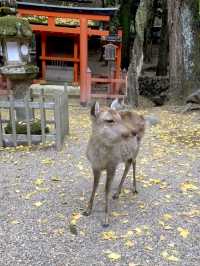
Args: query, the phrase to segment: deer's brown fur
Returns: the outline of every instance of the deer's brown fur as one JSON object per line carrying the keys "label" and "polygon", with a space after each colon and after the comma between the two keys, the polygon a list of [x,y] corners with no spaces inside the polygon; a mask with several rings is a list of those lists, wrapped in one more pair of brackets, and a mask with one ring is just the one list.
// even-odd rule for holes
{"label": "deer's brown fur", "polygon": [[87,157],[91,164],[94,177],[93,189],[87,209],[84,214],[86,215],[90,215],[96,190],[97,188],[102,170],[106,170],[107,176],[106,180],[105,193],[106,206],[105,207],[105,225],[108,225],[109,213],[109,207],[110,189],[118,164],[124,162],[125,164],[125,169],[118,189],[113,198],[118,198],[119,194],[120,194],[123,183],[132,163],[133,167],[133,191],[136,192],[135,168],[136,164],[136,159],[139,149],[142,137],[143,137],[145,128],[145,121],[143,117],[134,112],[124,111],[119,112],[110,108],[105,108],[100,110],[99,106],[96,102],[91,108],[92,128],[92,133],[88,143],[87,152]]}

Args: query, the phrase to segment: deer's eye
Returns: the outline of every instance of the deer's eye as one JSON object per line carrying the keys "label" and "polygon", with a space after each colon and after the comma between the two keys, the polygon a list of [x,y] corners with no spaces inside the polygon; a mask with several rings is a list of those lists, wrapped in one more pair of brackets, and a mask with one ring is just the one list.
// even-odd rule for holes
{"label": "deer's eye", "polygon": [[112,119],[108,119],[110,120],[106,120],[106,124],[107,123],[111,124],[114,123],[114,120]]}

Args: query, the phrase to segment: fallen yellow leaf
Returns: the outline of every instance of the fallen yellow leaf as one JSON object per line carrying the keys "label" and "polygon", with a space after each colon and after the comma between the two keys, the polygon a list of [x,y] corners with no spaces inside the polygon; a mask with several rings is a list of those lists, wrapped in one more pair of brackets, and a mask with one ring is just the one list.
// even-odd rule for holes
{"label": "fallen yellow leaf", "polygon": [[181,227],[178,227],[177,229],[181,237],[182,235],[183,238],[187,238],[189,234],[189,231],[188,230]]}
{"label": "fallen yellow leaf", "polygon": [[43,184],[44,182],[44,180],[40,178],[37,178],[34,182],[34,184],[38,186]]}
{"label": "fallen yellow leaf", "polygon": [[115,252],[110,252],[112,253],[107,254],[107,256],[111,261],[115,261],[121,259],[121,255],[120,254]]}
{"label": "fallen yellow leaf", "polygon": [[36,207],[39,207],[43,205],[44,203],[45,202],[37,201],[39,202],[35,202],[32,204]]}
{"label": "fallen yellow leaf", "polygon": [[171,218],[172,220],[172,215],[168,213],[166,213],[163,215],[163,219],[166,221],[170,220]]}
{"label": "fallen yellow leaf", "polygon": [[15,225],[21,223],[17,220],[14,220],[10,222],[11,224]]}
{"label": "fallen yellow leaf", "polygon": [[132,240],[128,240],[125,242],[125,246],[129,248],[133,247],[134,246],[134,242]]}
{"label": "fallen yellow leaf", "polygon": [[137,227],[133,230],[136,231],[137,236],[138,235],[142,235],[143,232],[142,232],[141,228]]}
{"label": "fallen yellow leaf", "polygon": [[117,238],[116,233],[113,231],[106,231],[108,232],[104,232],[101,234],[101,238],[105,240],[116,240]]}
{"label": "fallen yellow leaf", "polygon": [[183,192],[192,191],[198,190],[198,187],[191,182],[189,181],[187,181],[181,184],[181,189]]}
{"label": "fallen yellow leaf", "polygon": [[70,221],[71,226],[72,225],[76,225],[77,221],[83,216],[79,213],[74,213],[73,212],[72,217]]}
{"label": "fallen yellow leaf", "polygon": [[178,262],[179,260],[179,258],[173,255],[171,255],[167,252],[169,251],[166,251],[166,250],[161,253],[161,254],[164,259],[169,261]]}

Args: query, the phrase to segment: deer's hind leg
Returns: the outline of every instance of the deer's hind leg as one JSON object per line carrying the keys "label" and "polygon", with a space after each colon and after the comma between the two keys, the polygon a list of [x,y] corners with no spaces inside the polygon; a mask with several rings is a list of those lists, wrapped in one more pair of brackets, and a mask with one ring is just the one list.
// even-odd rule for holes
{"label": "deer's hind leg", "polygon": [[101,172],[102,171],[98,170],[93,169],[94,181],[93,185],[93,189],[91,195],[86,211],[83,212],[83,215],[88,216],[91,214],[93,203],[96,191],[98,186],[101,173]]}
{"label": "deer's hind leg", "polygon": [[115,174],[115,169],[116,171],[115,167],[109,167],[107,170],[107,175],[105,189],[105,221],[103,225],[105,227],[107,227],[109,225],[110,209],[110,191],[112,182]]}
{"label": "deer's hind leg", "polygon": [[134,160],[132,161],[133,173],[133,193],[139,193],[137,192],[136,181],[136,173],[135,175],[136,171],[136,160]]}
{"label": "deer's hind leg", "polygon": [[132,159],[131,159],[127,161],[126,160],[125,167],[120,183],[116,193],[113,195],[113,199],[118,199],[121,192],[122,187],[126,177],[129,171],[132,161]]}

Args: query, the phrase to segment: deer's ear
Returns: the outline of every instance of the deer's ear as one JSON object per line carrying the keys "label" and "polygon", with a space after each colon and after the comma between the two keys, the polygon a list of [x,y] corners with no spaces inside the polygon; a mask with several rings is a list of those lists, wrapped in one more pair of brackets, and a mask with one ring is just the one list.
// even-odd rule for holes
{"label": "deer's ear", "polygon": [[100,106],[98,102],[96,102],[92,105],[91,109],[91,113],[90,111],[91,115],[92,116],[96,117],[100,111]]}

